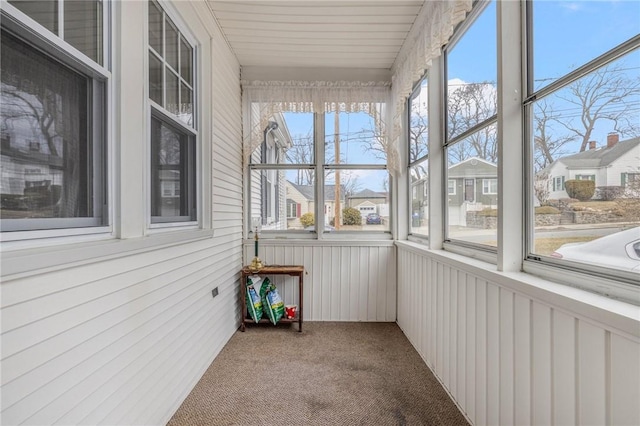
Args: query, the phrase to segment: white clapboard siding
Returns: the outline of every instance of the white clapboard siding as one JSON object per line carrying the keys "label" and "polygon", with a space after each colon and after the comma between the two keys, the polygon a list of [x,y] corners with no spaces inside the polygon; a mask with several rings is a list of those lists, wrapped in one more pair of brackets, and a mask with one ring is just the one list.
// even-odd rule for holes
{"label": "white clapboard siding", "polygon": [[[314,321],[359,321],[392,322],[396,320],[396,291],[395,248],[390,241],[360,243],[351,241],[331,242],[327,241],[319,242],[271,241],[261,240],[259,247],[259,257],[268,264],[291,265],[303,265],[305,269],[303,295],[304,302],[303,319]],[[298,287],[296,278],[271,276],[286,304],[296,304],[298,300]],[[245,244],[245,258],[248,262],[254,257],[254,244]]]}
{"label": "white clapboard siding", "polygon": [[398,244],[398,323],[414,346],[471,422],[476,425],[588,424],[599,425],[640,425],[640,331],[632,322],[619,329],[615,321],[604,322],[607,316],[586,305],[579,309],[592,315],[574,313],[576,305],[565,307],[559,297],[546,297],[547,301],[528,293],[522,283],[500,275],[418,248],[410,244]]}
{"label": "white clapboard siding", "polygon": [[[200,143],[206,144],[205,175],[211,176],[212,184],[209,206],[213,237],[131,251],[127,256],[96,257],[88,248],[86,260],[53,270],[2,277],[2,384],[1,424],[162,424],[166,423],[238,327],[238,286],[242,261],[242,193],[240,71],[238,63],[214,23],[205,4],[176,2],[175,11],[191,25],[190,30],[198,40],[202,75],[200,96],[202,115]],[[121,6],[136,8],[137,16],[145,16],[146,6],[125,1]],[[142,20],[137,28],[127,28],[143,37],[145,25]],[[114,241],[107,244],[120,244],[127,250],[127,241]],[[220,294],[214,299],[210,291],[217,286]]]}

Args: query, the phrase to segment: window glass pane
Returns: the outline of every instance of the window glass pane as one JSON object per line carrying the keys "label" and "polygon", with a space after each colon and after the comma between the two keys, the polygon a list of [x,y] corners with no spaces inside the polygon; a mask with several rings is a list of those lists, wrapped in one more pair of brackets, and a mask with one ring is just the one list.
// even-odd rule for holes
{"label": "window glass pane", "polygon": [[315,182],[313,170],[255,170],[251,171],[251,215],[255,222],[262,223],[262,230],[267,231],[286,230],[315,231]]}
{"label": "window glass pane", "polygon": [[533,104],[534,154],[533,205],[531,215],[534,219],[534,243],[530,250],[535,254],[619,269],[640,271],[638,260],[626,247],[634,240],[633,232],[623,233],[624,229],[635,228],[635,240],[640,237],[640,142],[637,129],[640,107],[640,50],[636,50],[625,57],[604,66]]}
{"label": "window glass pane", "polygon": [[183,37],[180,37],[180,75],[187,83],[191,85],[192,81],[193,52],[193,50]]}
{"label": "window glass pane", "polygon": [[195,220],[195,146],[191,137],[163,123],[158,118],[152,117],[152,198],[152,216],[156,217],[156,222],[158,218],[171,219],[176,221]]}
{"label": "window glass pane", "polygon": [[160,105],[164,105],[163,100],[163,69],[161,61],[151,52],[149,52],[149,95],[152,100]]}
{"label": "window glass pane", "polygon": [[100,209],[94,209],[94,201],[100,203],[99,195],[94,192],[93,184],[94,178],[92,141],[88,115],[92,107],[88,101],[91,97],[89,90],[91,80],[54,61],[2,30],[1,39],[1,85],[0,108],[2,119],[0,125],[2,168],[0,183],[1,204],[0,211],[4,228],[13,219],[76,218],[100,217]]}
{"label": "window glass pane", "polygon": [[427,155],[428,151],[428,89],[427,80],[425,77],[410,99],[409,136],[409,162],[411,163]]}
{"label": "window glass pane", "polygon": [[11,4],[55,34],[58,35],[58,0],[9,0],[10,5]]}
{"label": "window glass pane", "polygon": [[451,139],[478,124],[497,113],[497,64],[496,13],[495,2],[492,1],[447,55],[447,79],[448,83],[447,102],[447,138]]}
{"label": "window glass pane", "polygon": [[428,235],[428,187],[429,183],[428,174],[428,161],[426,159],[410,167],[410,186],[411,208],[411,212],[410,233],[415,234]]}
{"label": "window glass pane", "polygon": [[[251,163],[286,164],[312,164],[314,160],[314,120],[313,113],[287,113],[278,113],[269,119],[266,127],[262,130],[263,144],[253,152],[251,159]],[[256,104],[254,104],[252,119],[258,122],[259,112]],[[295,182],[299,184],[306,184],[303,179]]]}
{"label": "window glass pane", "polygon": [[179,104],[179,78],[170,68],[166,67],[165,71],[166,81],[166,104],[165,108],[170,112],[174,114],[178,115],[180,111]]}
{"label": "window glass pane", "polygon": [[181,99],[180,106],[179,119],[188,125],[193,126],[193,111],[192,90],[182,82],[180,83],[181,91]]}
{"label": "window glass pane", "polygon": [[[491,125],[474,134],[454,145],[447,148],[448,172],[448,200],[447,204],[448,220],[448,238],[486,245],[495,246],[497,242],[497,215],[498,211],[497,198],[497,183],[496,126]],[[490,188],[496,188],[496,193],[488,194],[483,193],[483,183],[485,181],[495,180],[495,187],[488,184]]]}
{"label": "window glass pane", "polygon": [[566,74],[638,34],[639,30],[640,1],[551,1],[533,1],[534,88],[536,90],[549,84]]}
{"label": "window glass pane", "polygon": [[167,62],[173,69],[177,71],[179,70],[178,65],[178,31],[170,20],[167,17],[165,20],[165,33],[166,37],[165,52],[165,58]]}
{"label": "window glass pane", "polygon": [[97,63],[103,64],[102,45],[102,1],[80,0],[66,0],[64,3],[64,39]]}
{"label": "window glass pane", "polygon": [[330,113],[325,114],[325,163],[330,164],[386,164],[386,153],[385,149],[386,143],[384,132],[380,119],[384,114],[384,104],[378,104],[378,109],[371,115],[363,112],[355,113]]}
{"label": "window glass pane", "polygon": [[155,1],[149,1],[148,4],[149,10],[149,14],[148,18],[149,22],[149,44],[161,57],[164,55],[163,48],[163,13],[161,9]]}
{"label": "window glass pane", "polygon": [[[330,169],[325,172],[324,202],[325,222],[325,229],[333,231],[388,231],[390,226],[389,220],[390,216],[389,177],[387,170],[344,170]],[[336,220],[337,215],[340,219]]]}

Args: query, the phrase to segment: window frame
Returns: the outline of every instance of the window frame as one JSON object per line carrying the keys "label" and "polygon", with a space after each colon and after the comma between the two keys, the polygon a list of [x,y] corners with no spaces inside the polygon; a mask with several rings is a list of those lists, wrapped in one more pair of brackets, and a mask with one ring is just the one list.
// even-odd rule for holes
{"label": "window frame", "polygon": [[91,135],[90,154],[87,158],[92,181],[93,217],[26,219],[19,219],[9,224],[4,223],[0,236],[0,240],[5,242],[108,233],[112,231],[113,188],[111,184],[111,143],[108,130],[111,118],[112,89],[111,58],[111,39],[112,35],[111,20],[112,5],[110,1],[102,1],[101,15],[101,63],[95,61],[62,38],[64,23],[63,6],[58,8],[58,34],[51,31],[10,3],[4,1],[0,12],[3,31],[7,31],[26,44],[59,65],[65,67],[86,78],[88,83],[87,104],[90,108],[87,118],[87,134]]}
{"label": "window frame", "polygon": [[[498,184],[498,182],[497,178],[483,178],[483,187],[482,194],[485,195],[494,195],[498,194],[497,188]],[[495,191],[491,191],[491,187],[494,182],[496,187]]]}
{"label": "window frame", "polygon": [[[247,238],[253,238],[255,228],[261,216],[255,216],[252,210],[252,194],[253,182],[262,172],[272,170],[280,171],[301,170],[312,170],[314,174],[314,215],[316,223],[324,223],[326,214],[324,203],[317,202],[317,200],[324,200],[325,184],[325,173],[329,170],[382,170],[388,173],[387,164],[358,164],[326,163],[325,158],[325,144],[318,144],[317,140],[324,140],[325,132],[325,118],[327,113],[310,113],[313,118],[313,160],[309,163],[268,163],[264,157],[264,139],[261,145],[262,154],[259,162],[255,161],[253,152],[247,166],[247,186],[244,192],[244,197],[247,208],[246,220]],[[320,233],[316,227],[312,232],[302,229],[259,229],[260,238],[268,238],[327,239],[342,239],[357,236],[362,239],[392,239],[393,209],[390,208],[390,220],[389,229],[384,231],[344,231],[329,230],[325,227]],[[389,176],[389,183],[388,200],[391,205],[393,187],[391,174]],[[287,216],[286,195],[285,198],[284,215],[286,220]],[[247,106],[251,111],[251,105]]]}
{"label": "window frame", "polygon": [[[461,132],[449,138],[448,123],[448,57],[450,53],[491,3],[495,2],[497,15],[500,0],[477,0],[465,19],[458,25],[448,43],[442,48],[442,75],[440,83],[442,90],[442,100],[443,116],[442,121],[443,141],[441,145],[443,152],[442,156],[444,180],[448,182],[449,178],[448,150],[459,143],[464,143],[466,139],[492,126],[498,126],[498,118],[499,100],[497,100],[496,113],[475,124]],[[449,234],[449,203],[448,196],[453,194],[448,194],[448,189],[442,198],[443,232],[443,247],[447,250],[464,254],[471,252],[476,256],[492,263],[497,263],[498,247],[477,243],[461,239],[451,238]],[[497,62],[501,59],[497,50],[498,38],[495,39]],[[499,22],[496,15],[496,31],[499,35]],[[477,183],[474,177],[474,200],[477,189]],[[501,161],[499,152],[497,162]],[[462,189],[464,197],[464,185]],[[498,89],[498,82],[495,87]],[[498,193],[501,187],[498,186]]]}
{"label": "window frame", "polygon": [[[199,104],[199,45],[187,26],[167,2],[160,0],[149,0],[146,9],[147,29],[145,35],[147,56],[145,60],[146,78],[146,100],[148,107],[148,157],[147,188],[148,192],[147,203],[147,227],[152,230],[161,228],[190,227],[202,226],[202,197],[201,142],[198,128],[200,111]],[[191,214],[180,216],[163,216],[153,215],[153,172],[154,168],[152,123],[154,119],[187,138],[188,154],[186,160],[186,186],[179,197],[187,197],[186,203]],[[178,106],[182,95],[181,84],[186,83],[191,91],[191,123],[186,122],[179,117],[179,111],[175,113],[166,108],[168,86],[166,78],[167,72],[173,72],[178,78]],[[162,53],[157,52],[150,42],[149,29],[149,9],[153,3],[162,14]],[[151,98],[151,85],[149,65],[149,55],[153,55],[160,62],[162,69],[162,106]],[[177,32],[177,51],[178,71],[166,59],[166,28],[168,22]],[[182,56],[181,52],[183,39],[191,49],[190,84],[181,75],[182,65]]]}
{"label": "window frame", "polygon": [[[534,90],[533,61],[534,54],[533,49],[533,1],[527,1],[524,12],[525,38],[523,50],[526,66],[525,84],[526,92],[522,104],[526,130],[523,139],[525,158],[524,169],[528,177],[524,190],[525,196],[524,208],[525,240],[525,257],[523,261],[523,270],[563,284],[603,294],[609,297],[631,300],[637,300],[637,274],[633,272],[539,255],[533,252],[535,241],[534,202],[533,167],[534,149],[532,125],[534,118],[534,108],[535,102],[568,86],[572,83],[598,70],[631,52],[637,51],[640,47],[640,35],[631,38],[586,62],[563,75],[552,82]],[[552,189],[556,191],[556,179],[563,178],[562,190],[564,190],[564,175],[553,177]]]}
{"label": "window frame", "polygon": [[[427,70],[422,77],[415,83],[412,91],[405,104],[406,112],[406,120],[407,130],[406,134],[407,160],[408,213],[408,236],[417,238],[422,242],[428,243],[428,234],[420,233],[413,230],[413,203],[415,198],[413,192],[418,190],[411,181],[412,169],[422,164],[426,165],[428,178],[429,174],[429,136],[427,131],[427,146],[425,154],[412,160],[410,154],[412,140],[411,129],[411,119],[412,103],[416,96],[419,96],[422,90],[424,81],[426,82],[427,92],[427,100],[429,99],[429,73]],[[427,204],[427,209],[429,204],[429,183],[427,178],[422,195]],[[429,106],[429,102],[427,101],[427,126],[432,125],[429,121],[430,115],[428,110]],[[427,221],[427,231],[430,225]]]}

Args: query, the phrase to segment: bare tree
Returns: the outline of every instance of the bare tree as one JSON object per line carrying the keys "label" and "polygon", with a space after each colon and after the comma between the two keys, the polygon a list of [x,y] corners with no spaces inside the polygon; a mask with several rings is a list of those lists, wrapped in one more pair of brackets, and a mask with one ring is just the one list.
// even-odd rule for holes
{"label": "bare tree", "polygon": [[[292,164],[313,164],[313,150],[314,150],[312,129],[306,135],[296,135],[292,137],[293,145],[286,150],[285,156],[288,162]],[[312,185],[314,179],[313,170],[309,169],[298,169],[296,172],[295,184],[300,185]]]}
{"label": "bare tree", "polygon": [[581,143],[579,151],[582,152],[586,150],[597,123],[602,120],[610,120],[613,124],[613,129],[622,135],[640,135],[640,125],[637,112],[637,97],[640,93],[640,77],[631,78],[626,75],[622,64],[608,65],[568,86],[568,95],[558,95],[559,98],[576,107],[580,111],[575,119],[566,117],[556,120],[579,139]]}
{"label": "bare tree", "polygon": [[534,133],[534,172],[541,170],[548,166],[561,156],[567,154],[567,144],[575,140],[576,137],[571,135],[562,135],[558,136],[553,130],[553,123],[560,119],[561,115],[555,112],[553,106],[549,104],[546,100],[541,100],[535,104]]}
{"label": "bare tree", "polygon": [[[447,114],[449,139],[494,116],[497,112],[497,94],[494,83],[486,82],[474,83],[464,84],[454,89],[449,91]],[[460,162],[474,156],[496,164],[498,156],[496,132],[494,126],[486,126],[462,142],[456,144],[448,150],[452,155],[451,161]]]}

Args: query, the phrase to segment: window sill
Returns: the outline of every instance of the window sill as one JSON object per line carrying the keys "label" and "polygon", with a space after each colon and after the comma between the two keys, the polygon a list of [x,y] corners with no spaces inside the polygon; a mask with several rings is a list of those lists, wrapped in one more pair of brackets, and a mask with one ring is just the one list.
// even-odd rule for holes
{"label": "window sill", "polygon": [[78,240],[72,237],[67,238],[62,244],[28,248],[8,247],[3,244],[1,263],[3,281],[5,281],[37,275],[101,261],[114,259],[211,238],[215,235],[213,230],[174,230],[177,232],[165,233],[130,239],[119,239],[102,235],[102,240],[94,241]]}
{"label": "window sill", "polygon": [[525,272],[505,272],[497,271],[496,265],[479,260],[443,250],[430,250],[423,245],[407,241],[396,241],[396,246],[414,253],[429,257],[504,288],[548,305],[557,307],[583,316],[587,318],[596,318],[611,327],[625,332],[636,337],[640,337],[640,308],[633,304],[560,283],[561,277],[568,274],[562,271],[556,271],[555,276],[559,278],[553,281]]}

